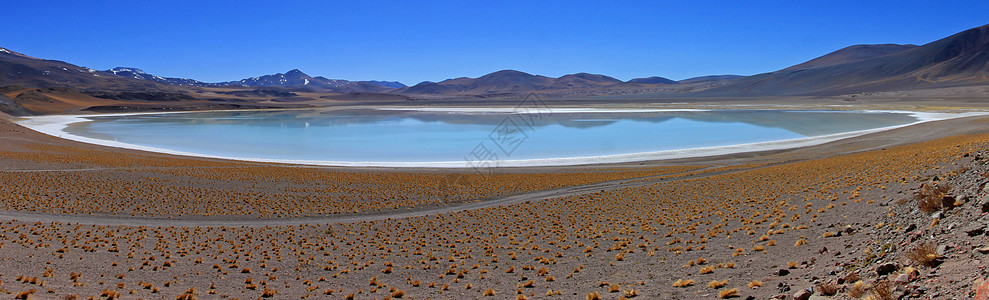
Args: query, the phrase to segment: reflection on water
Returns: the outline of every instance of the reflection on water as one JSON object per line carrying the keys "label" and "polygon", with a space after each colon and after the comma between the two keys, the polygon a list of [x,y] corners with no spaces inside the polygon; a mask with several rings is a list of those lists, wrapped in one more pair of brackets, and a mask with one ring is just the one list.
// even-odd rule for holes
{"label": "reflection on water", "polygon": [[[481,142],[493,137],[492,132],[512,115],[501,113],[430,112],[383,110],[307,110],[303,111],[250,111],[96,117],[93,122],[71,127],[72,133],[93,138],[114,139],[121,142],[187,152],[233,157],[300,160],[406,162],[411,161],[460,161]],[[803,111],[712,110],[701,111],[554,113],[525,118],[530,123],[517,138],[514,151],[501,153],[498,159],[528,159],[608,155],[762,142],[831,134],[912,123],[915,119],[907,114]]]}

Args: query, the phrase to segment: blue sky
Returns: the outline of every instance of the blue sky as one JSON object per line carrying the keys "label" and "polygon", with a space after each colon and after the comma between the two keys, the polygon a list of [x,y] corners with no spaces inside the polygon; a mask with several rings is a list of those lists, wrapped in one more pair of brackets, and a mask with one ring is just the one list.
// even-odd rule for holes
{"label": "blue sky", "polygon": [[559,1],[505,2],[407,1],[183,1],[26,1],[2,0],[5,11],[0,46],[38,57],[61,60],[97,69],[125,66],[141,68],[152,74],[214,82],[277,73],[297,68],[313,76],[354,80],[395,80],[411,85],[425,80],[436,81],[463,76],[476,77],[505,68],[554,77],[580,72],[605,74],[624,80],[638,77],[661,76],[677,80],[697,76],[719,74],[750,75],[784,68],[850,45],[868,43],[926,43],[989,22],[989,1],[670,1]]}

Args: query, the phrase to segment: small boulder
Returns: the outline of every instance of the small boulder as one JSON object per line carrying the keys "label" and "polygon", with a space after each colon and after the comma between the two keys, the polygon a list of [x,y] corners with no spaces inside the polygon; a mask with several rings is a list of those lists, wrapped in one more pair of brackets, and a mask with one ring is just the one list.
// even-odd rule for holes
{"label": "small boulder", "polygon": [[781,282],[782,283],[779,283],[777,287],[777,291],[780,293],[785,293],[791,290],[791,288],[789,284]]}
{"label": "small boulder", "polygon": [[980,224],[977,224],[966,227],[964,231],[968,236],[973,237],[980,235],[983,235],[985,232],[985,226],[984,226]]}
{"label": "small boulder", "polygon": [[949,210],[955,207],[956,198],[954,196],[948,195],[944,195],[946,196],[942,196],[941,200],[942,208],[945,210]]}
{"label": "small boulder", "polygon": [[899,274],[894,280],[894,282],[901,284],[905,284],[911,282],[910,277],[908,274]]}
{"label": "small boulder", "polygon": [[791,274],[789,273],[791,272],[786,269],[780,269],[777,271],[777,275],[780,276],[785,276]]}
{"label": "small boulder", "polygon": [[890,274],[898,270],[899,268],[896,264],[892,263],[888,263],[880,265],[876,268],[877,275],[882,276]]}
{"label": "small boulder", "polygon": [[975,289],[975,297],[972,299],[979,300],[989,300],[989,280],[982,280],[981,284],[978,283],[978,278],[976,282],[978,284],[976,288]]}
{"label": "small boulder", "polygon": [[796,300],[808,300],[812,295],[812,293],[806,290],[801,290],[796,292],[792,297]]}
{"label": "small boulder", "polygon": [[951,248],[947,245],[938,245],[936,248],[936,253],[940,256],[944,256],[948,254],[948,252]]}

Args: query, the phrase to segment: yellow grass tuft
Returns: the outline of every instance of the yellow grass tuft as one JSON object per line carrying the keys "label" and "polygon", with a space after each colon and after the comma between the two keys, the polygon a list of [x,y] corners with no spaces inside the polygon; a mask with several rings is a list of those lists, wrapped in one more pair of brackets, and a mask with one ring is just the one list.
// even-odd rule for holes
{"label": "yellow grass tuft", "polygon": [[673,283],[672,286],[675,287],[687,287],[693,285],[694,281],[695,280],[687,280],[679,279]]}
{"label": "yellow grass tuft", "polygon": [[718,293],[719,298],[723,298],[723,299],[727,298],[736,297],[738,296],[738,292],[737,288],[733,288],[729,290],[724,290]]}
{"label": "yellow grass tuft", "polygon": [[599,300],[601,299],[601,295],[596,291],[587,294],[585,298],[587,300]]}
{"label": "yellow grass tuft", "polygon": [[725,286],[728,280],[726,279],[721,281],[715,280],[713,280],[708,283],[708,287],[710,288],[717,289]]}
{"label": "yellow grass tuft", "polygon": [[747,286],[753,289],[763,286],[763,284],[762,282],[757,280],[752,280]]}

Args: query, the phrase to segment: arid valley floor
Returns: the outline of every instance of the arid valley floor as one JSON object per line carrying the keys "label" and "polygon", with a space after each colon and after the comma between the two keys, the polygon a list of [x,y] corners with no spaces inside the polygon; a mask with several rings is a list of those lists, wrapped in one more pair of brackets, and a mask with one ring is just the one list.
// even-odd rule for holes
{"label": "arid valley floor", "polygon": [[415,299],[628,299],[793,298],[807,290],[810,294],[843,299],[898,297],[968,299],[987,274],[989,243],[985,231],[989,201],[984,185],[989,181],[989,116],[926,123],[805,148],[715,157],[607,165],[502,169],[490,175],[461,170],[311,167],[182,157],[88,145],[42,135],[3,119],[0,127],[0,296],[39,299],[255,299],[259,298],[368,299],[398,298]]}

